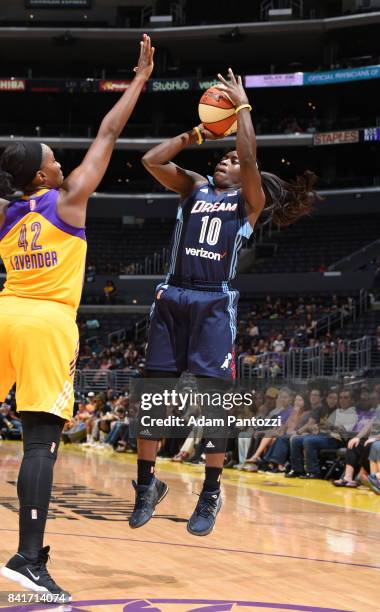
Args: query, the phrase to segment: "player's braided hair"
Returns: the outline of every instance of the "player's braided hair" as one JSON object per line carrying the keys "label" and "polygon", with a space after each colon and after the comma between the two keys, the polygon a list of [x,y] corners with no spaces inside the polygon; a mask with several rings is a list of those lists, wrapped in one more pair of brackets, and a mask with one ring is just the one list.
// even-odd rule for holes
{"label": "player's braided hair", "polygon": [[0,197],[3,198],[7,199],[8,196],[12,195],[15,191],[15,187],[13,183],[13,179],[12,175],[5,171],[0,171]]}
{"label": "player's braided hair", "polygon": [[315,173],[307,170],[303,175],[298,177],[295,181],[287,182],[276,175],[266,172],[260,172],[262,181],[262,186],[266,198],[266,202],[259,221],[261,226],[271,221],[280,226],[286,226],[294,223],[303,216],[311,213],[313,209],[313,205],[318,196],[314,189],[317,178]]}

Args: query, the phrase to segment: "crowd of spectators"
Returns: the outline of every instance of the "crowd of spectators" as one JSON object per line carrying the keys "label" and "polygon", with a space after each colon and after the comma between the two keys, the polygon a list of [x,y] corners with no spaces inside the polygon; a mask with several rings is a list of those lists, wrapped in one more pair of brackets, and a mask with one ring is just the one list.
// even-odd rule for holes
{"label": "crowd of spectators", "polygon": [[124,452],[128,449],[133,451],[137,449],[135,434],[130,431],[131,422],[136,422],[138,406],[133,407],[130,401],[129,392],[117,393],[111,389],[104,393],[89,392],[87,397],[80,397],[76,403],[76,407],[73,418],[66,423],[63,432],[63,439],[65,443],[83,442],[84,447],[110,448]]}
{"label": "crowd of spectators", "polygon": [[[328,456],[334,458],[332,465],[336,467],[337,477],[332,482],[335,487],[357,488],[361,485],[367,486],[380,495],[380,483],[378,479],[380,471],[380,384],[371,386],[363,385],[355,392],[352,387],[333,387],[323,391],[320,386],[312,385],[306,394],[283,387],[279,389],[272,387],[266,390],[262,404],[258,408],[257,414],[261,416],[281,416],[281,426],[264,432],[256,430],[242,432],[232,446],[230,463],[237,469],[252,472],[262,471],[283,475],[287,478],[318,479],[323,478],[329,470],[333,477],[335,472],[329,468]],[[342,449],[340,462],[335,462],[336,452]]]}
{"label": "crowd of spectators", "polygon": [[282,319],[299,320],[300,318],[309,316],[316,317],[320,317],[338,312],[348,312],[352,311],[354,299],[349,296],[339,297],[335,294],[331,295],[311,296],[305,297],[301,296],[281,298],[269,295],[263,300],[252,305],[249,314],[249,318],[257,321],[265,319],[273,320]]}
{"label": "crowd of spectators", "polygon": [[320,130],[323,123],[320,117],[314,116],[299,118],[292,113],[275,117],[269,117],[261,114],[255,121],[255,132],[260,135],[271,134],[284,134],[307,133],[314,133]]}
{"label": "crowd of spectators", "polygon": [[82,371],[91,370],[99,370],[99,378],[101,378],[103,372],[116,370],[123,371],[131,375],[138,376],[143,372],[145,365],[145,343],[139,343],[124,341],[113,341],[107,347],[95,336],[91,344],[87,342],[82,343],[77,363],[77,369]]}
{"label": "crowd of spectators", "polygon": [[338,347],[343,348],[343,339],[333,334],[330,329],[332,325],[325,326],[328,316],[332,322],[332,315],[337,315],[337,323],[353,312],[354,306],[354,300],[350,297],[339,298],[336,294],[329,297],[299,297],[291,299],[284,299],[267,296],[264,302],[252,306],[251,310],[244,316],[239,321],[236,343],[236,356],[241,357],[244,364],[254,364],[259,356],[269,353],[273,353],[274,362],[279,363],[281,354],[285,352],[307,347],[312,348],[320,346],[326,354]]}
{"label": "crowd of spectators", "polygon": [[[250,391],[254,397],[253,408],[234,407],[231,413],[238,417],[275,418],[279,419],[275,427],[250,425],[234,427],[228,442],[225,460],[226,467],[248,472],[268,472],[291,478],[316,479],[326,477],[327,471],[336,487],[355,488],[364,484],[380,495],[380,382],[364,382],[326,388],[327,382],[322,379],[314,383],[309,382],[307,390],[273,383],[264,390],[258,386]],[[135,452],[137,447],[136,438],[139,404],[127,387],[120,392],[110,389],[101,393],[90,392],[85,396],[77,396],[73,418],[64,425],[63,440],[67,443],[81,443],[83,448],[106,449],[117,452]],[[202,407],[189,405],[181,415],[187,425],[183,431],[183,437],[172,436],[170,429],[159,445],[159,454],[176,462],[203,463],[205,444],[203,426],[189,426],[189,417],[202,415]],[[80,357],[84,369],[99,363],[99,375],[105,369],[121,367],[134,371],[136,376],[142,376],[144,363],[138,347],[131,343],[117,343],[94,356],[85,349]],[[0,408],[0,437],[6,439],[21,439],[22,433],[20,419],[15,409],[14,396],[10,395]],[[196,381],[189,375],[189,381],[182,382],[184,391],[196,388]],[[177,408],[170,405],[168,414],[177,415]],[[278,350],[282,350],[282,338],[276,338]]]}
{"label": "crowd of spectators", "polygon": [[[243,302],[239,319],[235,347],[236,366],[240,357],[242,363],[254,365],[264,355],[270,356],[273,370],[271,377],[281,375],[281,362],[283,354],[289,351],[296,351],[302,348],[321,348],[326,357],[336,350],[344,350],[344,339],[332,330],[332,324],[329,332],[324,324],[328,316],[337,315],[338,333],[340,320],[351,313],[354,307],[353,297],[340,297],[332,295],[327,297],[300,297],[283,299],[268,296],[263,300],[247,307]],[[79,317],[78,323],[81,341],[81,347],[77,365],[78,370],[99,370],[100,372],[116,370],[123,371],[133,376],[138,376],[143,372],[145,363],[145,341],[137,342],[112,340],[107,342],[100,324],[96,317],[89,321]]]}
{"label": "crowd of spectators", "polygon": [[[225,458],[225,467],[252,473],[263,472],[291,478],[312,479],[329,478],[334,486],[353,489],[364,485],[380,495],[380,383],[326,387],[326,381],[316,381],[304,389],[272,385],[264,389],[248,389],[253,398],[252,406],[233,407],[231,412],[248,424],[234,426],[230,429]],[[106,451],[135,453],[137,446],[136,437],[139,407],[139,402],[127,392],[117,394],[110,388],[106,393],[98,394],[90,391],[87,396],[77,399],[74,417],[65,426],[63,437],[64,443],[81,443],[82,448]],[[159,456],[180,463],[184,462],[195,464],[203,463],[205,459],[205,433],[203,425],[187,425],[180,435],[171,433],[175,429],[166,428],[168,438],[163,438],[159,444]],[[185,423],[189,424],[190,417],[202,415],[202,407],[189,404],[181,414]],[[190,377],[182,382],[183,391],[196,389],[196,381]],[[177,415],[178,407],[170,405],[167,414]],[[252,424],[251,416],[256,418],[257,425]],[[271,425],[276,416],[276,427]]]}

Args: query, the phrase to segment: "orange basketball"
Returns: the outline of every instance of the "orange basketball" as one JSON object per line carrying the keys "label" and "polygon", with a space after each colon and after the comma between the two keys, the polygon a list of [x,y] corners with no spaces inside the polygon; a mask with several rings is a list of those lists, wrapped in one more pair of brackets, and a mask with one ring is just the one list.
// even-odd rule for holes
{"label": "orange basketball", "polygon": [[220,89],[215,87],[211,87],[204,92],[200,100],[198,110],[201,121],[206,129],[218,136],[227,135],[237,132],[237,123],[235,111],[235,107],[227,93]]}

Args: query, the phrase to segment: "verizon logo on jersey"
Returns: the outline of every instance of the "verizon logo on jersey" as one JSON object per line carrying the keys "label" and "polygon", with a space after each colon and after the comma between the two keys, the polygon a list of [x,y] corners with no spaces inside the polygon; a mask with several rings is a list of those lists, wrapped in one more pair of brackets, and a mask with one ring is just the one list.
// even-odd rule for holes
{"label": "verizon logo on jersey", "polygon": [[222,254],[216,252],[208,251],[202,248],[197,248],[185,247],[186,256],[187,255],[188,255],[205,258],[210,259],[217,261],[221,261],[227,254],[227,251]]}
{"label": "verizon logo on jersey", "polygon": [[191,210],[191,213],[218,212],[224,211],[228,212],[237,210],[238,203],[222,202],[210,203],[203,200],[196,201]]}

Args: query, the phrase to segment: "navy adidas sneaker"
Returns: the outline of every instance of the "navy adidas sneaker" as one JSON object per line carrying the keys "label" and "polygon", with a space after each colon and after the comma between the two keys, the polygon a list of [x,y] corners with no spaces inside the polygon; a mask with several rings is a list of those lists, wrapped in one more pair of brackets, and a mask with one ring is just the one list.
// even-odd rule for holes
{"label": "navy adidas sneaker", "polygon": [[68,603],[72,599],[71,594],[66,591],[56,584],[46,568],[46,564],[49,558],[50,547],[46,546],[40,550],[36,561],[30,561],[17,552],[0,571],[2,576],[16,582],[29,591],[44,593],[48,593],[57,597],[57,603]]}
{"label": "navy adidas sneaker", "polygon": [[187,524],[187,530],[193,535],[202,536],[206,536],[213,530],[218,512],[220,511],[222,504],[222,500],[220,491],[208,492],[203,491],[200,495],[197,505]]}
{"label": "navy adidas sneaker", "polygon": [[134,509],[129,520],[129,526],[132,528],[137,528],[141,527],[149,521],[154,514],[155,507],[162,501],[168,492],[169,489],[167,484],[155,478],[154,477],[150,485],[138,485],[134,480],[132,483],[136,493]]}

